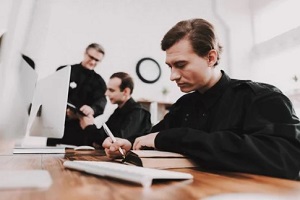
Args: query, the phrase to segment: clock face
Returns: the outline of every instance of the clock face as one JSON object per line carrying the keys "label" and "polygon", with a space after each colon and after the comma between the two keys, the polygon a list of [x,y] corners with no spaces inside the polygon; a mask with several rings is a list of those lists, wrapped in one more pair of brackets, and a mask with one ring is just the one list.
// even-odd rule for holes
{"label": "clock face", "polygon": [[158,62],[151,58],[142,58],[142,59],[138,61],[136,68],[136,72],[138,76],[143,82],[148,83],[155,83],[160,78],[161,74],[161,69],[159,64],[158,63]]}

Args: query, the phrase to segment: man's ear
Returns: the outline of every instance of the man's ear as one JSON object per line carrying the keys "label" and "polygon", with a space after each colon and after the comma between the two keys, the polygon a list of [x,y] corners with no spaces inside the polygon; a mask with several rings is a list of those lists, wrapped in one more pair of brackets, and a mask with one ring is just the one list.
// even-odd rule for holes
{"label": "man's ear", "polygon": [[210,67],[214,66],[217,61],[218,53],[216,50],[213,49],[209,51],[208,56],[208,63]]}
{"label": "man's ear", "polygon": [[131,89],[127,87],[123,90],[126,95],[130,95],[131,90],[129,90]]}

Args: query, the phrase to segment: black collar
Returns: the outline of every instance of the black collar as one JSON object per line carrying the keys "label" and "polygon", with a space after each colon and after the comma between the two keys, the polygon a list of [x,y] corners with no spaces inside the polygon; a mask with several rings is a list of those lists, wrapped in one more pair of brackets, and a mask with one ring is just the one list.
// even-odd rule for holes
{"label": "black collar", "polygon": [[213,106],[220,97],[224,92],[227,87],[228,87],[231,80],[229,76],[222,70],[221,69],[222,75],[219,81],[212,87],[203,94],[199,93],[200,98],[203,103],[205,108],[208,109]]}
{"label": "black collar", "polygon": [[124,114],[130,111],[134,108],[136,108],[139,104],[136,103],[133,99],[134,98],[131,98],[127,100],[124,105],[120,108],[119,107],[115,110],[118,112]]}

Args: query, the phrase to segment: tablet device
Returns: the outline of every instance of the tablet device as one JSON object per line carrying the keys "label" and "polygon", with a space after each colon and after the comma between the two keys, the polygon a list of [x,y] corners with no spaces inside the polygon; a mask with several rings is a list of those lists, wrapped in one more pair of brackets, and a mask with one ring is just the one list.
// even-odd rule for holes
{"label": "tablet device", "polygon": [[76,113],[74,114],[79,114],[83,116],[86,116],[83,112],[79,110],[76,106],[68,102],[67,105],[67,109],[68,107],[71,111],[72,109],[72,112]]}

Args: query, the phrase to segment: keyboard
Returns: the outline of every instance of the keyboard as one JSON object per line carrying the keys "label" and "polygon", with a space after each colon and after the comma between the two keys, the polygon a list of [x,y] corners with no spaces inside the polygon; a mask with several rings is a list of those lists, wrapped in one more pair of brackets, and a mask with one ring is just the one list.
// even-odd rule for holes
{"label": "keyboard", "polygon": [[31,146],[33,147],[27,146],[15,146],[13,150],[13,154],[65,154],[65,148],[63,147],[53,147],[47,146],[39,147]]}
{"label": "keyboard", "polygon": [[193,179],[192,175],[188,173],[178,172],[158,169],[146,168],[135,166],[118,163],[98,161],[65,161],[63,164],[65,168],[69,168],[100,176],[114,178],[142,185],[144,187],[151,187],[153,180],[161,180],[165,179],[176,180],[189,179]]}

